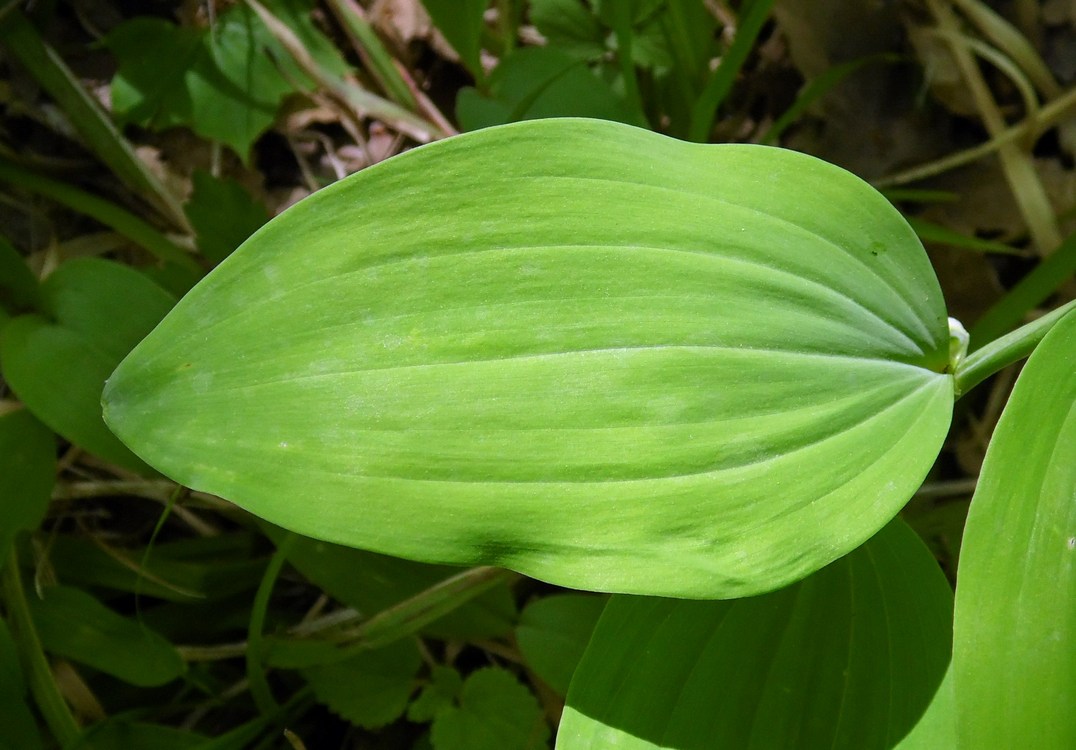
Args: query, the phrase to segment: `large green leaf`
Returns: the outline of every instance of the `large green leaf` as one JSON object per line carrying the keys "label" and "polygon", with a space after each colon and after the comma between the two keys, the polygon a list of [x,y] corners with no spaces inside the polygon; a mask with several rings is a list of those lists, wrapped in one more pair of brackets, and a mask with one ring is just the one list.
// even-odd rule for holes
{"label": "large green leaf", "polygon": [[970,509],[960,555],[955,621],[954,664],[960,747],[977,750],[1026,747],[1057,749],[1076,747],[1076,473],[1076,313],[1069,313],[1051,329],[1028,361],[999,422],[988,451]]}
{"label": "large green leaf", "polygon": [[106,419],[116,434],[153,466],[191,487],[221,495],[282,526],[313,537],[423,561],[500,565],[564,585],[598,590],[694,597],[735,597],[770,590],[801,578],[855,548],[890,520],[921,482],[945,436],[953,403],[945,315],[936,280],[915,234],[884,198],[844,170],[794,152],[751,145],[694,145],[615,123],[567,119],[520,123],[471,133],[414,150],[329,187],[267,224],[192,291],[115,372],[104,393]]}
{"label": "large green leaf", "polygon": [[834,750],[890,750],[918,723],[937,691],[950,661],[952,592],[937,564],[915,533],[896,520],[863,547],[793,586],[755,598],[709,602],[613,596],[605,610],[573,679],[556,746],[561,750],[617,747],[626,750],[768,750],[772,748],[828,748]]}

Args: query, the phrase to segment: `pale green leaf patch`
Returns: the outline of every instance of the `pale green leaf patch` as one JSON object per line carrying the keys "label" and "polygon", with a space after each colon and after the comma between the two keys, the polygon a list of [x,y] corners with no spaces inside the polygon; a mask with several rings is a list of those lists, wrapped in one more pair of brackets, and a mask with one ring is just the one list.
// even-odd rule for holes
{"label": "pale green leaf patch", "polygon": [[1049,330],[1024,367],[990,443],[970,509],[961,549],[955,614],[954,669],[960,748],[987,750],[1015,747],[1063,748],[1076,746],[1076,606],[1076,330],[1076,312],[1069,312]]}
{"label": "pale green leaf patch", "polygon": [[946,316],[936,279],[915,233],[880,194],[839,168],[795,152],[751,145],[694,145],[615,123],[567,119],[522,123],[476,132],[414,150],[325,189],[266,225],[188,295],[114,373],[104,395],[106,419],[116,434],[150,464],[184,484],[227,498],[279,525],[316,538],[428,562],[499,565],[563,585],[596,590],[701,598],[746,596],[786,586],[851,551],[888,522],[916,489],[936,456],[949,424],[953,395]]}

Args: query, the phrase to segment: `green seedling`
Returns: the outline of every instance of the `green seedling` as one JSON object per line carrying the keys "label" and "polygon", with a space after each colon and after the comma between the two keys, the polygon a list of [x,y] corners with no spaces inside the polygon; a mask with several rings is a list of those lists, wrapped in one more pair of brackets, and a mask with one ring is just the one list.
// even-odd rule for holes
{"label": "green seedling", "polygon": [[[809,156],[765,146],[688,144],[621,124],[567,118],[491,128],[415,149],[323,190],[264,226],[185,297],[117,369],[104,390],[104,414],[111,429],[146,463],[189,487],[221,496],[280,526],[316,538],[424,562],[501,566],[566,587],[636,596],[612,596],[572,682],[558,748],[848,747],[1071,747],[1076,741],[1069,708],[1076,700],[1076,614],[1058,605],[1076,590],[1074,416],[1076,316],[1064,308],[965,357],[967,334],[947,314],[937,281],[916,234],[886,199],[855,176]],[[1039,342],[987,456],[963,551],[954,631],[951,591],[922,543],[896,516],[929,472],[949,428],[954,400],[988,375],[1028,354]],[[1043,649],[1012,647],[1028,637]]]}

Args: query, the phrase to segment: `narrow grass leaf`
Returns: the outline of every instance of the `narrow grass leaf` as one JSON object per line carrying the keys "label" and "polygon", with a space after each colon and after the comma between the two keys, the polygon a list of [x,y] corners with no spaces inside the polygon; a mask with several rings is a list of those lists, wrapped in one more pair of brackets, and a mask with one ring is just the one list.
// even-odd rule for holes
{"label": "narrow grass leaf", "polygon": [[0,156],[0,180],[45,197],[102,223],[146,250],[182,274],[189,288],[202,274],[200,267],[186,252],[155,228],[139,217],[110,201],[61,181],[47,177]]}
{"label": "narrow grass leaf", "polygon": [[[426,590],[461,572],[458,568],[420,563],[298,536],[289,549],[288,562],[317,586],[339,601],[370,617]],[[494,638],[510,634],[516,618],[515,605],[508,585],[499,585],[493,589],[461,603],[458,608],[423,627],[423,632],[438,638],[475,639]],[[269,535],[276,540],[279,535],[270,530]]]}
{"label": "narrow grass leaf", "polygon": [[[266,562],[257,556],[257,547],[251,534],[227,533],[212,537],[191,539],[154,545],[148,556],[143,548],[117,550],[79,536],[58,534],[50,545],[49,560],[58,577],[65,582],[187,603],[199,599],[220,600],[256,588]],[[145,558],[147,567],[140,565]]]}
{"label": "narrow grass leaf", "polygon": [[397,62],[388,51],[368,19],[366,11],[354,0],[329,0],[329,6],[349,37],[354,47],[362,59],[366,69],[393,101],[411,111],[417,111],[419,106],[411,89],[401,73]]}
{"label": "narrow grass leaf", "polygon": [[89,666],[137,686],[148,687],[166,684],[184,674],[185,665],[175,648],[160,635],[141,624],[116,613],[82,590],[63,586],[52,586],[45,589],[41,598],[29,597],[30,611],[45,651]]}
{"label": "narrow grass leaf", "polygon": [[947,433],[953,397],[947,322],[937,281],[914,232],[884,198],[848,172],[801,154],[762,146],[689,144],[612,122],[564,119],[521,123],[472,133],[419,148],[329,187],[266,225],[180,304],[116,371],[103,395],[109,425],[149,463],[187,486],[221,495],[283,527],[315,538],[429,562],[503,566],[562,585],[597,590],[706,598],[744,596],[788,585],[855,548],[888,522],[919,486]]}
{"label": "narrow grass leaf", "polygon": [[[185,228],[186,223],[178,200],[136,154],[118,130],[109,115],[82,85],[57,53],[43,41],[37,30],[17,8],[8,6],[0,18],[0,42],[19,60],[65,112],[71,124],[90,148],[128,188],[157,207],[179,228]],[[155,59],[156,65],[171,62],[165,53]]]}
{"label": "narrow grass leaf", "polygon": [[27,694],[27,685],[21,668],[18,648],[5,621],[0,618],[0,747],[22,750],[40,750],[43,746],[36,720],[26,700]]}
{"label": "narrow grass leaf", "polygon": [[1020,251],[1013,247],[996,241],[987,240],[953,230],[939,224],[915,217],[908,217],[908,222],[924,242],[940,244],[956,248],[978,252],[1011,255],[1022,255]]}
{"label": "narrow grass leaf", "polygon": [[17,532],[35,530],[45,518],[56,474],[56,442],[54,434],[27,410],[21,409],[0,415],[0,568],[7,559],[9,546]]}
{"label": "narrow grass leaf", "polygon": [[691,140],[703,142],[709,139],[718,108],[728,95],[751,51],[756,48],[757,38],[769,16],[774,0],[747,0],[742,4],[733,43],[721,58],[720,63],[707,82],[705,87],[692,107],[689,136]]}
{"label": "narrow grass leaf", "polygon": [[1043,260],[1029,273],[989,309],[982,316],[969,331],[971,339],[970,347],[973,351],[989,343],[1019,325],[1030,311],[1040,305],[1076,273],[1076,233],[1068,236],[1054,252]]}
{"label": "narrow grass leaf", "polygon": [[1049,331],[1027,362],[993,435],[973,499],[962,544],[958,577],[954,645],[955,684],[961,749],[989,750],[1015,747],[1060,748],[1076,747],[1076,722],[1072,711],[1076,699],[1076,513],[1076,312],[1070,312]]}
{"label": "narrow grass leaf", "polygon": [[572,682],[558,736],[557,750],[620,748],[627,750],[760,750],[795,747],[840,750],[891,750],[919,722],[939,687],[950,660],[952,593],[939,567],[918,537],[901,521],[895,521],[859,549],[793,586],[755,598],[711,602],[612,596]]}
{"label": "narrow grass leaf", "polygon": [[786,129],[797,121],[807,110],[812,105],[848,77],[867,65],[883,62],[893,63],[901,61],[901,57],[894,54],[878,54],[858,58],[829,68],[808,82],[799,93],[794,103],[777,118],[760,139],[761,144],[776,144]]}
{"label": "narrow grass leaf", "polygon": [[145,722],[134,721],[129,718],[119,718],[113,717],[86,729],[80,742],[68,750],[130,750],[137,748],[152,748],[152,750],[186,750],[197,747],[208,740],[206,736],[189,730]]}

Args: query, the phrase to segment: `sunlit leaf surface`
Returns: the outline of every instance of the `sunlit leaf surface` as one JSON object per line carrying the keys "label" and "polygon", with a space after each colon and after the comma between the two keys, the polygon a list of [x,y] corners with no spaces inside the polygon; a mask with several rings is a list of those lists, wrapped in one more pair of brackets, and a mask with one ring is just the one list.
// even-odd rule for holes
{"label": "sunlit leaf surface", "polygon": [[886,200],[856,177],[810,157],[764,146],[688,144],[615,123],[552,119],[488,129],[412,151],[325,189],[266,225],[194,290],[115,372],[104,395],[107,422],[149,464],[191,487],[221,495],[286,528],[327,540],[424,561],[500,565],[564,585],[598,590],[694,597],[735,597],[766,591],[799,579],[858,546],[891,519],[922,480],[944,438],[953,402],[945,314],[937,282],[916,236]]}
{"label": "sunlit leaf surface", "polygon": [[1069,313],[1046,335],[1025,366],[996,429],[973,498],[961,549],[954,640],[954,673],[961,749],[988,750],[1017,747],[1076,748],[1076,461],[1076,314]]}
{"label": "sunlit leaf surface", "polygon": [[[731,601],[702,602],[614,595],[606,608],[573,679],[558,737],[557,750],[656,750],[771,750],[777,748],[826,748],[832,750],[910,750],[924,744],[899,744],[920,720],[941,685],[949,662],[952,630],[952,591],[931,554],[904,522],[895,521],[861,548],[793,586],[762,596]],[[942,710],[922,730],[927,739],[945,737],[938,729],[949,716]]]}

